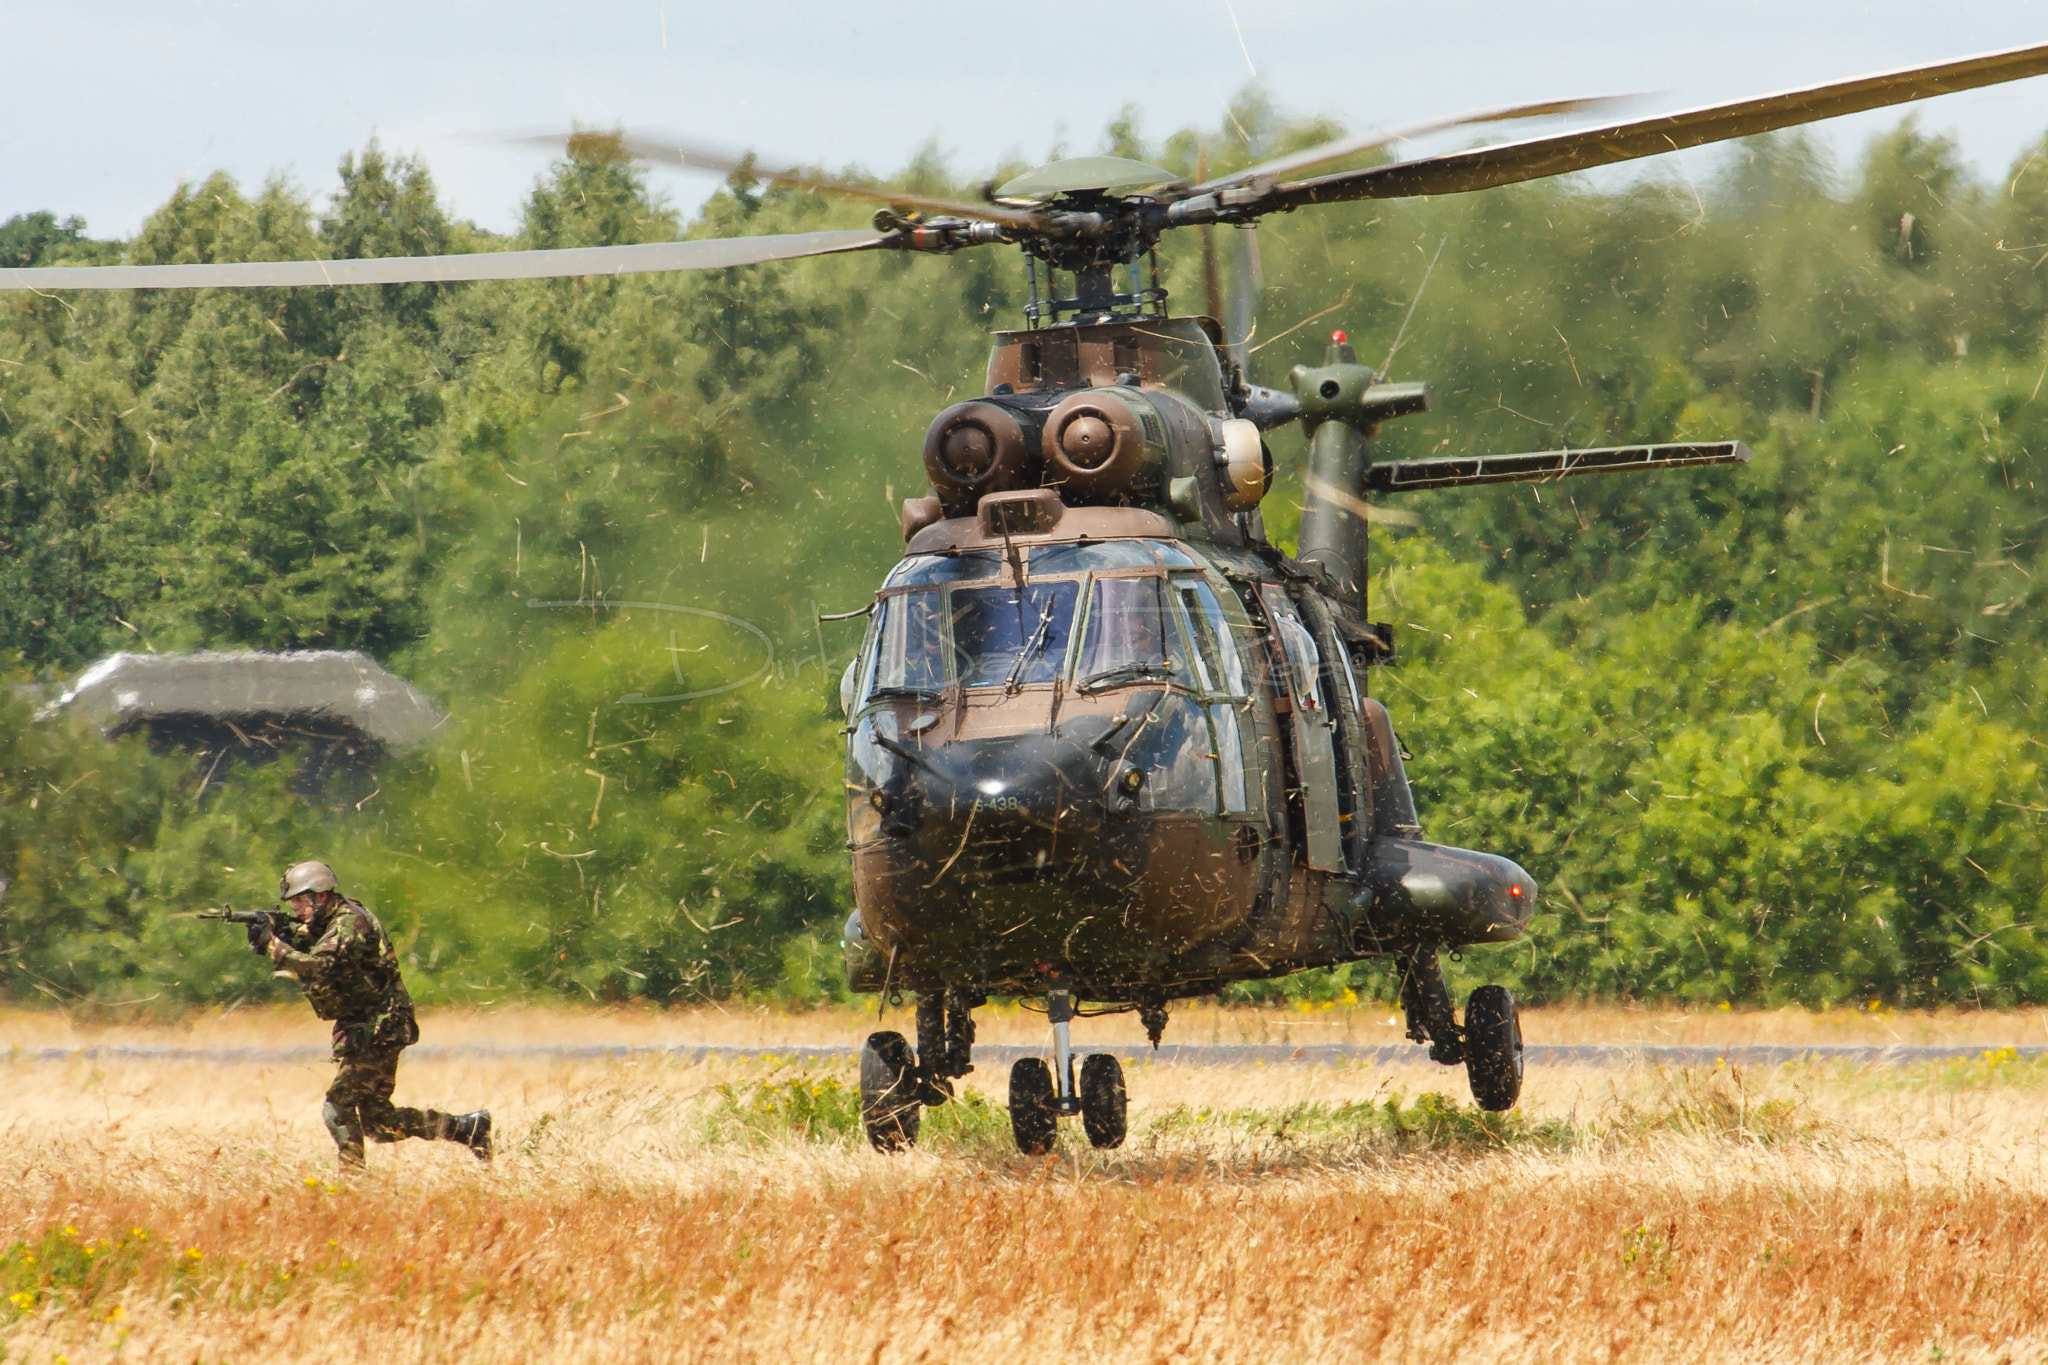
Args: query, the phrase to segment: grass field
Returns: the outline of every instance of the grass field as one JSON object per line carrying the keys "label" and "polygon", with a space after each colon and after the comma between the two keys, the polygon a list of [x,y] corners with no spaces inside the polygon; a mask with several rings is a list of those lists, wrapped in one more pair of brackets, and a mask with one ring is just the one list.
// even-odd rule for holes
{"label": "grass field", "polygon": [[[1527,1016],[1531,1041],[1834,1042],[1959,1041],[1986,1045],[1974,1060],[1893,1069],[1809,1066],[1755,1072],[1533,1069],[1520,1111],[1489,1119],[1466,1106],[1462,1076],[1427,1066],[1131,1068],[1132,1138],[1121,1151],[1096,1154],[1071,1132],[1053,1158],[1027,1162],[1010,1148],[997,1068],[970,1077],[964,1101],[930,1113],[919,1153],[884,1159],[857,1141],[850,1066],[452,1058],[407,1065],[399,1100],[495,1110],[502,1155],[486,1170],[450,1143],[374,1148],[368,1174],[341,1179],[316,1113],[325,1065],[13,1059],[0,1120],[0,1337],[7,1361],[718,1360],[890,1361],[1083,1357],[1096,1360],[2037,1360],[2048,1358],[2048,1071],[1993,1045],[2048,1041],[2043,1015],[1567,1010]],[[727,1010],[439,1014],[423,1023],[429,1041],[844,1042],[875,1026],[872,1012],[779,1013]],[[231,1046],[319,1043],[320,1027],[300,1013],[241,1011],[163,1024],[82,1023],[57,1013],[0,1014],[0,1044],[23,1049],[105,1040]],[[1190,1011],[1169,1034],[1190,1041],[1394,1041],[1384,1010]],[[984,1040],[1035,1042],[1043,1019],[990,1010]],[[1130,1042],[1129,1020],[1099,1020],[1092,1036]]]}

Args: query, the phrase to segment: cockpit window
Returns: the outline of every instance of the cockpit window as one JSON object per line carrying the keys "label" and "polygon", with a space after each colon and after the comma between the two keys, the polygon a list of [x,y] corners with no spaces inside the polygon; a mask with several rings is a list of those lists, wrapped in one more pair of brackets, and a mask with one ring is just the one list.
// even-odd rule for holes
{"label": "cockpit window", "polygon": [[1079,584],[1073,581],[1033,582],[1027,588],[991,587],[954,589],[951,594],[952,637],[957,676],[966,687],[1012,686],[1053,681],[1065,660]]}
{"label": "cockpit window", "polygon": [[1241,661],[1219,602],[1209,584],[1199,579],[1181,577],[1173,579],[1173,589],[1179,598],[1195,644],[1195,663],[1205,690],[1237,697],[1247,695]]}
{"label": "cockpit window", "polygon": [[1100,687],[1123,681],[1156,678],[1190,682],[1191,672],[1179,630],[1170,612],[1167,581],[1162,577],[1103,578],[1096,581],[1081,650],[1078,680],[1082,687]]}
{"label": "cockpit window", "polygon": [[1321,683],[1320,655],[1313,637],[1301,623],[1291,616],[1281,616],[1276,613],[1274,618],[1279,631],[1284,653],[1288,659],[1290,688],[1296,706],[1328,724],[1329,716]]}
{"label": "cockpit window", "polygon": [[935,696],[946,686],[946,659],[942,593],[922,590],[883,598],[879,606],[876,665],[868,696],[897,695]]}
{"label": "cockpit window", "polygon": [[1001,585],[1008,572],[1003,556],[988,552],[915,556],[899,562],[878,601],[870,654],[858,690],[861,703],[887,696],[935,697],[950,687],[1013,687],[1052,682],[1067,668],[1084,589],[1089,593],[1088,622],[1072,677],[1084,688],[1158,678],[1209,693],[1240,696],[1246,691],[1241,662],[1211,585],[1194,575],[1165,575],[1167,567],[1198,567],[1197,562],[1171,543],[1139,539],[1025,547],[1025,587]]}
{"label": "cockpit window", "polygon": [[883,586],[892,587],[990,579],[1001,577],[1001,557],[991,552],[966,552],[949,555],[933,554],[912,556],[901,561],[890,574]]}
{"label": "cockpit window", "polygon": [[1080,584],[1069,580],[1033,583],[1024,590],[995,586],[911,591],[888,595],[880,603],[873,676],[865,696],[936,696],[955,680],[967,687],[1016,686],[1053,681],[1065,663]]}
{"label": "cockpit window", "polygon": [[1061,544],[1034,546],[1030,549],[1029,570],[1031,576],[1078,573],[1131,568],[1150,568],[1157,562],[1148,543],[1140,540],[1113,540],[1078,544]]}

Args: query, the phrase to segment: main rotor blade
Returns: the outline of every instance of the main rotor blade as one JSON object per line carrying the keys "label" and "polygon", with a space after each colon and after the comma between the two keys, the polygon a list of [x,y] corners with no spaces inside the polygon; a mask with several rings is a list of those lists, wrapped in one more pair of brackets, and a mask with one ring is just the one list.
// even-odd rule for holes
{"label": "main rotor blade", "polygon": [[940,198],[906,191],[855,184],[796,169],[769,165],[754,158],[681,141],[668,136],[631,133],[579,133],[568,135],[539,135],[513,139],[518,143],[573,151],[579,144],[610,150],[641,160],[727,174],[743,171],[764,183],[778,183],[813,192],[844,195],[940,213],[1025,226],[1039,221],[1039,215],[989,204]]}
{"label": "main rotor blade", "polygon": [[891,235],[864,229],[582,248],[340,260],[87,267],[0,268],[0,290],[249,288],[254,287],[300,287],[600,276],[724,268],[868,249],[890,239]]}
{"label": "main rotor blade", "polygon": [[1271,183],[1309,168],[1449,129],[1617,107],[1635,101],[1639,96],[1612,96],[1555,100],[1476,112],[1356,135],[1311,147],[1193,187],[1187,195],[1256,182]]}
{"label": "main rotor blade", "polygon": [[1600,127],[1349,172],[1279,186],[1259,208],[1290,209],[1308,204],[1465,192],[1542,178],[1757,134],[1834,117],[2048,73],[2048,44],[1995,52],[1930,66],[1901,70]]}

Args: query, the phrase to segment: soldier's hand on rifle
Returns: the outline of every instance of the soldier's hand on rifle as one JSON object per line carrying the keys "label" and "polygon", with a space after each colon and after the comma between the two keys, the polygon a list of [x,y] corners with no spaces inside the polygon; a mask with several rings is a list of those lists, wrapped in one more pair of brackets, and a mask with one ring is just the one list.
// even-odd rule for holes
{"label": "soldier's hand on rifle", "polygon": [[259,918],[247,924],[247,937],[251,950],[259,954],[267,954],[276,936],[267,918]]}

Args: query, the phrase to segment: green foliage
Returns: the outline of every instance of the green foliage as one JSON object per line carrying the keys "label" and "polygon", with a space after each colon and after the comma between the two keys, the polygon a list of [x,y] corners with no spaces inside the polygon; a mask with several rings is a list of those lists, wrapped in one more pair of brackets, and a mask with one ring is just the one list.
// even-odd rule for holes
{"label": "green foliage", "polygon": [[1393,1152],[1472,1152],[1521,1148],[1558,1151],[1570,1149],[1582,1135],[1558,1119],[1536,1124],[1517,1111],[1491,1113],[1434,1092],[1424,1092],[1409,1104],[1398,1091],[1383,1099],[1340,1103],[1302,1102],[1277,1111],[1174,1108],[1148,1125],[1158,1133],[1231,1133],[1272,1141],[1304,1143],[1354,1142]]}
{"label": "green foliage", "polygon": [[117,244],[101,242],[85,237],[85,220],[75,215],[59,221],[53,213],[41,211],[13,216],[0,225],[0,268],[20,268],[46,264],[93,264],[112,263],[110,257],[118,256]]}
{"label": "green foliage", "polygon": [[1706,1070],[1682,1069],[1674,1073],[1659,1073],[1660,1091],[1653,1099],[1622,1104],[1603,1124],[1603,1137],[1629,1140],[1666,1133],[1771,1146],[1824,1136],[1826,1124],[1803,1116],[1799,1102],[1781,1097],[1763,1098],[1752,1095],[1741,1069],[1722,1065]]}
{"label": "green foliage", "polygon": [[[115,1238],[84,1237],[76,1226],[50,1228],[36,1239],[17,1241],[0,1254],[0,1296],[10,1322],[50,1305],[91,1311],[101,1299],[113,1296],[135,1279],[145,1260],[161,1261],[160,1245],[141,1228],[130,1229]],[[172,1276],[179,1277],[200,1261],[202,1255],[195,1249],[172,1262]],[[117,1307],[109,1321],[120,1315]]]}
{"label": "green foliage", "polygon": [[786,1137],[824,1143],[849,1141],[861,1132],[860,1097],[857,1089],[834,1078],[800,1074],[792,1077],[760,1080],[749,1086],[738,1083],[723,1083],[716,1087],[718,1099],[709,1118],[714,1136],[756,1142]]}
{"label": "green foliage", "polygon": [[[800,1072],[794,1075],[765,1078],[751,1084],[720,1083],[707,1122],[714,1139],[755,1144],[781,1139],[848,1145],[865,1145],[858,1087],[836,1079]],[[952,1101],[922,1110],[919,1145],[927,1149],[977,1152],[991,1157],[1015,1153],[1007,1109],[975,1091],[965,1089]]]}
{"label": "green foliage", "polygon": [[[273,990],[232,933],[172,915],[223,899],[260,904],[283,862],[328,855],[392,929],[423,999],[490,1000],[525,991],[610,999],[756,991],[799,1003],[841,997],[836,940],[850,902],[837,778],[836,685],[856,628],[815,625],[810,612],[857,606],[899,551],[897,502],[923,489],[917,437],[936,408],[980,390],[986,328],[1011,325],[1023,286],[1012,258],[987,251],[941,261],[891,253],[684,275],[374,288],[10,297],[0,308],[0,646],[16,679],[47,682],[114,648],[353,647],[376,652],[442,702],[451,717],[431,747],[385,764],[369,792],[296,795],[297,757],[209,776],[206,761],[34,723],[22,697],[0,705],[0,988],[11,998],[230,999]],[[1718,175],[1594,195],[1560,183],[1281,216],[1258,232],[1265,281],[1255,379],[1276,384],[1338,324],[1380,365],[1439,245],[1443,251],[1391,372],[1436,381],[1438,409],[1388,426],[1378,450],[1399,456],[1740,435],[1757,451],[1747,468],[1458,492],[1416,504],[1423,532],[1375,537],[1374,615],[1397,625],[1404,662],[1373,679],[1402,729],[1430,837],[1511,853],[1545,885],[1534,934],[1452,968],[1537,999],[1586,994],[1756,1000],[2048,1000],[2039,693],[2048,406],[2040,386],[2048,296],[2048,140],[2028,150],[1999,185],[1977,184],[1949,142],[1907,121],[1842,174],[1797,134],[1739,143]],[[864,212],[736,178],[686,224],[594,137],[538,180],[514,244],[449,218],[423,165],[372,145],[342,162],[340,192],[321,208],[281,181],[247,192],[222,175],[180,187],[131,243],[100,244],[48,213],[0,224],[0,257],[35,263],[410,255],[853,226]],[[1222,128],[1148,142],[1134,110],[1109,129],[1108,149],[1214,175],[1329,135],[1243,96]],[[1308,1003],[1387,994],[1382,970],[1316,972],[1247,993]],[[1198,233],[1164,246],[1164,280],[1182,303],[1202,297]],[[1286,434],[1268,525],[1292,537],[1301,446]],[[931,192],[966,193],[929,152],[898,179]]]}

